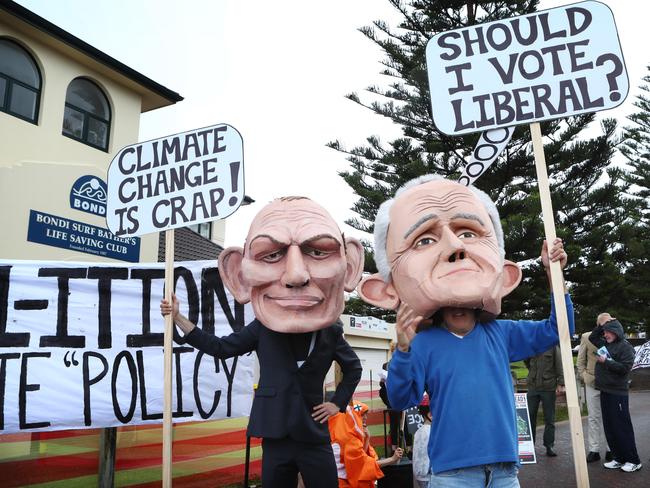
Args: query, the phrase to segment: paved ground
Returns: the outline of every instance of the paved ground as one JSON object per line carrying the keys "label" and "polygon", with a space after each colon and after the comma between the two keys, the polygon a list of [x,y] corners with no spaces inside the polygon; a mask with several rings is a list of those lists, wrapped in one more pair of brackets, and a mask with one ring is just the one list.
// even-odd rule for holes
{"label": "paved ground", "polygon": [[[634,473],[626,473],[619,470],[609,470],[604,468],[601,461],[587,464],[590,483],[590,488],[650,488],[650,391],[631,391],[630,398],[630,408],[635,434],[637,449],[644,468]],[[556,424],[556,433],[555,450],[559,456],[552,458],[545,456],[545,450],[541,445],[543,426],[538,429],[536,452],[538,463],[533,465],[523,465],[519,474],[519,478],[522,488],[563,488],[576,486],[576,481],[572,450],[570,442],[570,430],[568,420]],[[586,416],[583,420],[583,430],[586,438]]]}

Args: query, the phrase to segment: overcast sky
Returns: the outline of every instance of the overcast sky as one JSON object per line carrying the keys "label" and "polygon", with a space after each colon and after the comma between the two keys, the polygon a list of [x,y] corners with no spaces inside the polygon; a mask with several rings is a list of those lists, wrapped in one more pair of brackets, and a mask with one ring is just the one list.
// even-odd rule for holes
{"label": "overcast sky", "polygon": [[[342,223],[354,215],[349,209],[355,199],[351,190],[336,173],[349,167],[344,155],[325,147],[327,142],[338,138],[349,148],[362,143],[368,135],[377,135],[387,143],[401,132],[387,120],[343,98],[350,91],[362,92],[368,85],[389,83],[389,79],[378,74],[382,70],[380,50],[356,29],[380,18],[395,26],[399,18],[386,0],[331,0],[324,2],[297,0],[258,1],[228,0],[113,0],[102,2],[83,0],[17,0],[22,5],[157,82],[181,94],[185,100],[172,106],[141,115],[140,140],[147,140],[225,122],[238,129],[244,140],[245,192],[257,202],[241,209],[227,219],[226,245],[241,245],[251,219],[264,204],[281,195],[307,195],[327,208],[348,236],[366,237]],[[649,3],[607,0],[616,21],[632,90],[622,108],[602,113],[622,120],[633,111],[632,103],[650,60],[646,45]],[[540,8],[549,8],[574,2],[542,0]]]}

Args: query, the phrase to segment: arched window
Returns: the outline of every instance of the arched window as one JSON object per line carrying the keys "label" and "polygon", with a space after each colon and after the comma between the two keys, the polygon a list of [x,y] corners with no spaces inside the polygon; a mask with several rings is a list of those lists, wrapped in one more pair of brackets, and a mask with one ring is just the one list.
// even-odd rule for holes
{"label": "arched window", "polygon": [[41,76],[35,61],[28,52],[17,44],[6,39],[0,39],[0,111],[4,112],[33,123],[37,122],[41,89]]}
{"label": "arched window", "polygon": [[85,78],[77,78],[71,82],[67,88],[62,133],[67,136],[80,141],[93,147],[107,151],[110,126],[110,110],[107,98],[97,85]]}

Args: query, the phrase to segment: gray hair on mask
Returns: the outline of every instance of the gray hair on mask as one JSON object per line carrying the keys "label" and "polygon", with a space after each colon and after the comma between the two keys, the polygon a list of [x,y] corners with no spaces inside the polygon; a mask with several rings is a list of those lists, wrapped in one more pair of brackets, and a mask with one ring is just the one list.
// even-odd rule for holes
{"label": "gray hair on mask", "polygon": [[[391,272],[386,249],[387,238],[390,221],[390,211],[395,200],[403,193],[409,189],[430,181],[441,180],[452,181],[439,175],[427,174],[411,180],[398,189],[394,197],[383,202],[380,206],[376,215],[374,226],[374,258],[380,275],[386,283],[390,283],[391,279]],[[498,211],[495,204],[487,194],[470,184],[467,188],[474,194],[483,205],[487,212],[494,227],[500,253],[501,260],[503,261],[505,257],[504,241],[503,232]]]}

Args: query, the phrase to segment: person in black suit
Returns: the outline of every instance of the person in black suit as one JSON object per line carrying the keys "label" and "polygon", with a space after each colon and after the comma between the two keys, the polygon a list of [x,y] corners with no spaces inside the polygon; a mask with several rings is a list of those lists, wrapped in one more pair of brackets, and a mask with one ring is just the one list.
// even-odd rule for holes
{"label": "person in black suit", "polygon": [[[179,312],[178,300],[174,297],[172,304],[161,301],[162,315],[173,313],[175,323],[186,335],[187,342],[201,351],[219,358],[226,358],[256,351],[260,365],[260,376],[249,418],[248,435],[263,438],[262,481],[264,488],[295,487],[299,471],[307,488],[337,486],[337,473],[327,425],[328,418],[345,410],[360,379],[362,368],[357,356],[343,337],[343,330],[338,318],[344,307],[344,291],[353,291],[360,278],[363,267],[363,248],[357,239],[344,238],[331,216],[319,205],[305,197],[286,197],[271,202],[258,213],[251,224],[244,248],[227,248],[219,255],[219,271],[225,285],[240,303],[252,302],[256,319],[238,332],[221,338],[205,333]],[[343,377],[330,401],[323,401],[323,382],[333,360],[339,362]]]}

